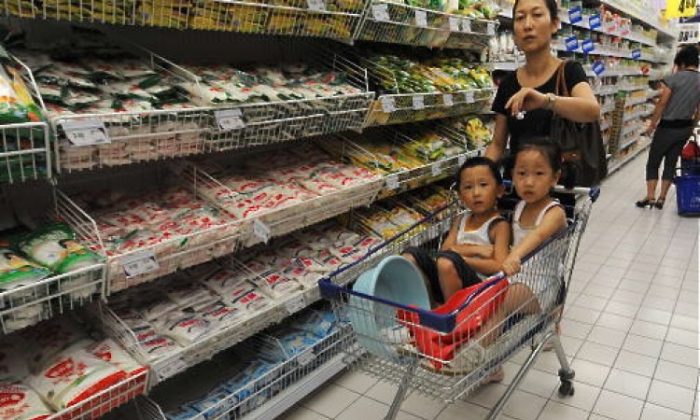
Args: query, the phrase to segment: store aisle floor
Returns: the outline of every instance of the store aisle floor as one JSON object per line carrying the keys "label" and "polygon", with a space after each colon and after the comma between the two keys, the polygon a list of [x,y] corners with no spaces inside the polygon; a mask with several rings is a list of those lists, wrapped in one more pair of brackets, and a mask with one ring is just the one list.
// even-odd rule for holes
{"label": "store aisle floor", "polygon": [[[643,196],[643,172],[646,153],[637,158],[606,181],[601,198],[595,205],[588,228],[583,238],[562,324],[562,342],[576,372],[574,397],[558,397],[558,363],[553,352],[543,354],[505,407],[500,419],[539,420],[603,420],[696,420],[698,416],[698,219],[682,218],[677,215],[673,188],[664,210],[641,210],[634,207],[633,202]],[[342,374],[282,417],[288,420],[382,420],[396,387],[359,372],[352,371]],[[506,364],[506,380],[501,384],[488,385],[456,404],[447,405],[416,395],[410,395],[403,405],[399,420],[475,420],[484,418],[488,410],[500,396],[529,351],[524,351]]]}

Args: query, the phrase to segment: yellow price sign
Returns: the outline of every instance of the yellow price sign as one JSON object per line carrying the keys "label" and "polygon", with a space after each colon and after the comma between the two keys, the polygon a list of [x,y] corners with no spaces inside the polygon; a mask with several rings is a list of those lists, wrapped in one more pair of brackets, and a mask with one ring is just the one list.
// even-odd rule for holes
{"label": "yellow price sign", "polygon": [[697,0],[667,0],[666,4],[665,17],[667,19],[683,17],[691,17],[697,15]]}

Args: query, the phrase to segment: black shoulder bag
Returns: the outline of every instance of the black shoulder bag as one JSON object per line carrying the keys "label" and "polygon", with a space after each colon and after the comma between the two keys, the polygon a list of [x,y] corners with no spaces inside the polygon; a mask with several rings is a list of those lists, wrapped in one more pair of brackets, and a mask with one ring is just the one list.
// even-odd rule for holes
{"label": "black shoulder bag", "polygon": [[[559,143],[562,151],[563,160],[562,165],[562,174],[559,182],[566,187],[581,186],[588,187],[599,184],[607,174],[607,167],[606,156],[599,121],[588,123],[579,123],[568,120],[553,113],[550,132],[550,139]],[[567,61],[563,61],[558,70],[557,75],[556,96],[570,96],[566,82],[564,69]]]}

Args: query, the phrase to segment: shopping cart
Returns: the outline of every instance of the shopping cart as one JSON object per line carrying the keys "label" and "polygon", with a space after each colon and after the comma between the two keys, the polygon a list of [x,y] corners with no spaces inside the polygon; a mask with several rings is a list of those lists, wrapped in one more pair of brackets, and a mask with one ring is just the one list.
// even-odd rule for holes
{"label": "shopping cart", "polygon": [[[397,383],[399,387],[386,418],[394,419],[408,390],[416,390],[427,396],[450,403],[476,389],[508,359],[530,343],[532,351],[505,392],[490,412],[488,419],[495,419],[548,342],[552,343],[561,366],[559,393],[572,396],[574,371],[570,367],[554,327],[561,316],[581,236],[585,229],[592,204],[599,196],[599,189],[577,188],[571,191],[560,188],[558,192],[573,194],[575,204],[568,208],[569,224],[567,228],[543,244],[523,261],[521,272],[509,278],[500,273],[478,284],[455,310],[442,314],[358,291],[347,285],[336,284],[344,269],[319,282],[324,297],[330,300],[339,319],[351,322],[357,343],[347,349],[348,359],[370,374]],[[439,211],[384,244],[400,253],[400,244],[411,243],[406,238],[433,225]],[[509,300],[518,303],[511,312],[504,313],[504,302],[509,292],[520,299]],[[368,254],[384,251],[379,247]],[[436,240],[432,245],[437,248],[440,241]]]}

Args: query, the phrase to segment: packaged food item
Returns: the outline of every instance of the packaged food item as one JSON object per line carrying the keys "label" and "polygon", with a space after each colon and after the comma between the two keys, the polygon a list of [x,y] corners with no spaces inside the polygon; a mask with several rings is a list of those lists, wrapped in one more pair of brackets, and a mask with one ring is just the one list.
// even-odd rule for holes
{"label": "packaged food item", "polygon": [[178,344],[170,338],[156,334],[149,335],[149,339],[144,340],[139,344],[146,355],[149,361],[153,361],[174,351],[179,348]]}
{"label": "packaged food item", "polygon": [[211,332],[212,328],[210,322],[195,314],[182,311],[173,311],[164,316],[162,320],[154,321],[156,330],[178,342],[181,346],[186,346],[190,345],[198,339]]}
{"label": "packaged food item", "polygon": [[29,122],[37,122],[41,121],[41,113],[39,109],[33,101],[31,95],[27,89],[21,76],[14,68],[8,67],[0,67],[0,101],[0,123],[5,124]]}
{"label": "packaged food item", "polygon": [[32,259],[55,272],[62,274],[99,263],[101,259],[78,241],[75,234],[69,226],[63,223],[55,223],[36,230],[32,232],[19,241],[18,248]]}
{"label": "packaged food item", "polygon": [[45,367],[36,374],[29,376],[26,381],[47,402],[57,411],[77,404],[100,392],[105,390],[125,379],[127,375],[124,371],[94,356],[84,349],[83,344],[78,344],[62,351],[48,361]]}
{"label": "packaged food item", "polygon": [[301,287],[298,283],[285,276],[281,271],[275,270],[270,270],[259,275],[251,280],[255,284],[264,290],[268,291],[275,297],[282,297],[300,289]]}
{"label": "packaged food item", "polygon": [[222,268],[201,281],[203,284],[215,292],[222,296],[226,295],[234,289],[238,288],[245,284],[251,285],[245,281],[250,278],[250,274],[242,270],[235,270],[227,268]]}
{"label": "packaged food item", "polygon": [[200,417],[207,420],[220,418],[230,411],[237,402],[235,398],[231,398],[231,395],[224,389],[217,389],[200,399],[188,405],[198,412]]}
{"label": "packaged food item", "polygon": [[67,316],[63,316],[58,318],[54,318],[40,324],[33,328],[24,330],[18,332],[27,343],[25,354],[31,372],[36,373],[44,369],[47,363],[57,355],[69,348],[74,347],[85,347],[94,342],[88,336],[84,328],[71,318]]}
{"label": "packaged food item", "polygon": [[306,315],[299,319],[294,325],[298,329],[309,332],[320,338],[324,338],[331,334],[334,331],[337,324],[337,319],[335,315],[332,311],[311,311]]}
{"label": "packaged food item", "polygon": [[261,292],[259,288],[251,284],[250,286],[234,289],[226,295],[224,297],[224,302],[233,307],[245,312],[247,314],[251,314],[271,305],[272,303],[270,299]]}
{"label": "packaged food item", "polygon": [[215,303],[197,310],[197,313],[214,326],[230,323],[242,318],[243,314],[239,308],[228,306],[220,302]]}
{"label": "packaged food item", "polygon": [[118,368],[125,372],[129,377],[137,375],[147,370],[147,368],[138,364],[124,349],[111,338],[107,338],[92,344],[87,347],[88,352],[104,361],[116,366]]}
{"label": "packaged food item", "polygon": [[47,269],[29,261],[22,257],[12,250],[4,248],[0,248],[0,292],[3,292],[27,285],[50,276],[51,272]]}
{"label": "packaged food item", "polygon": [[8,382],[0,382],[0,420],[41,420],[46,419],[52,415],[51,411],[44,403],[36,392],[24,384]]}

